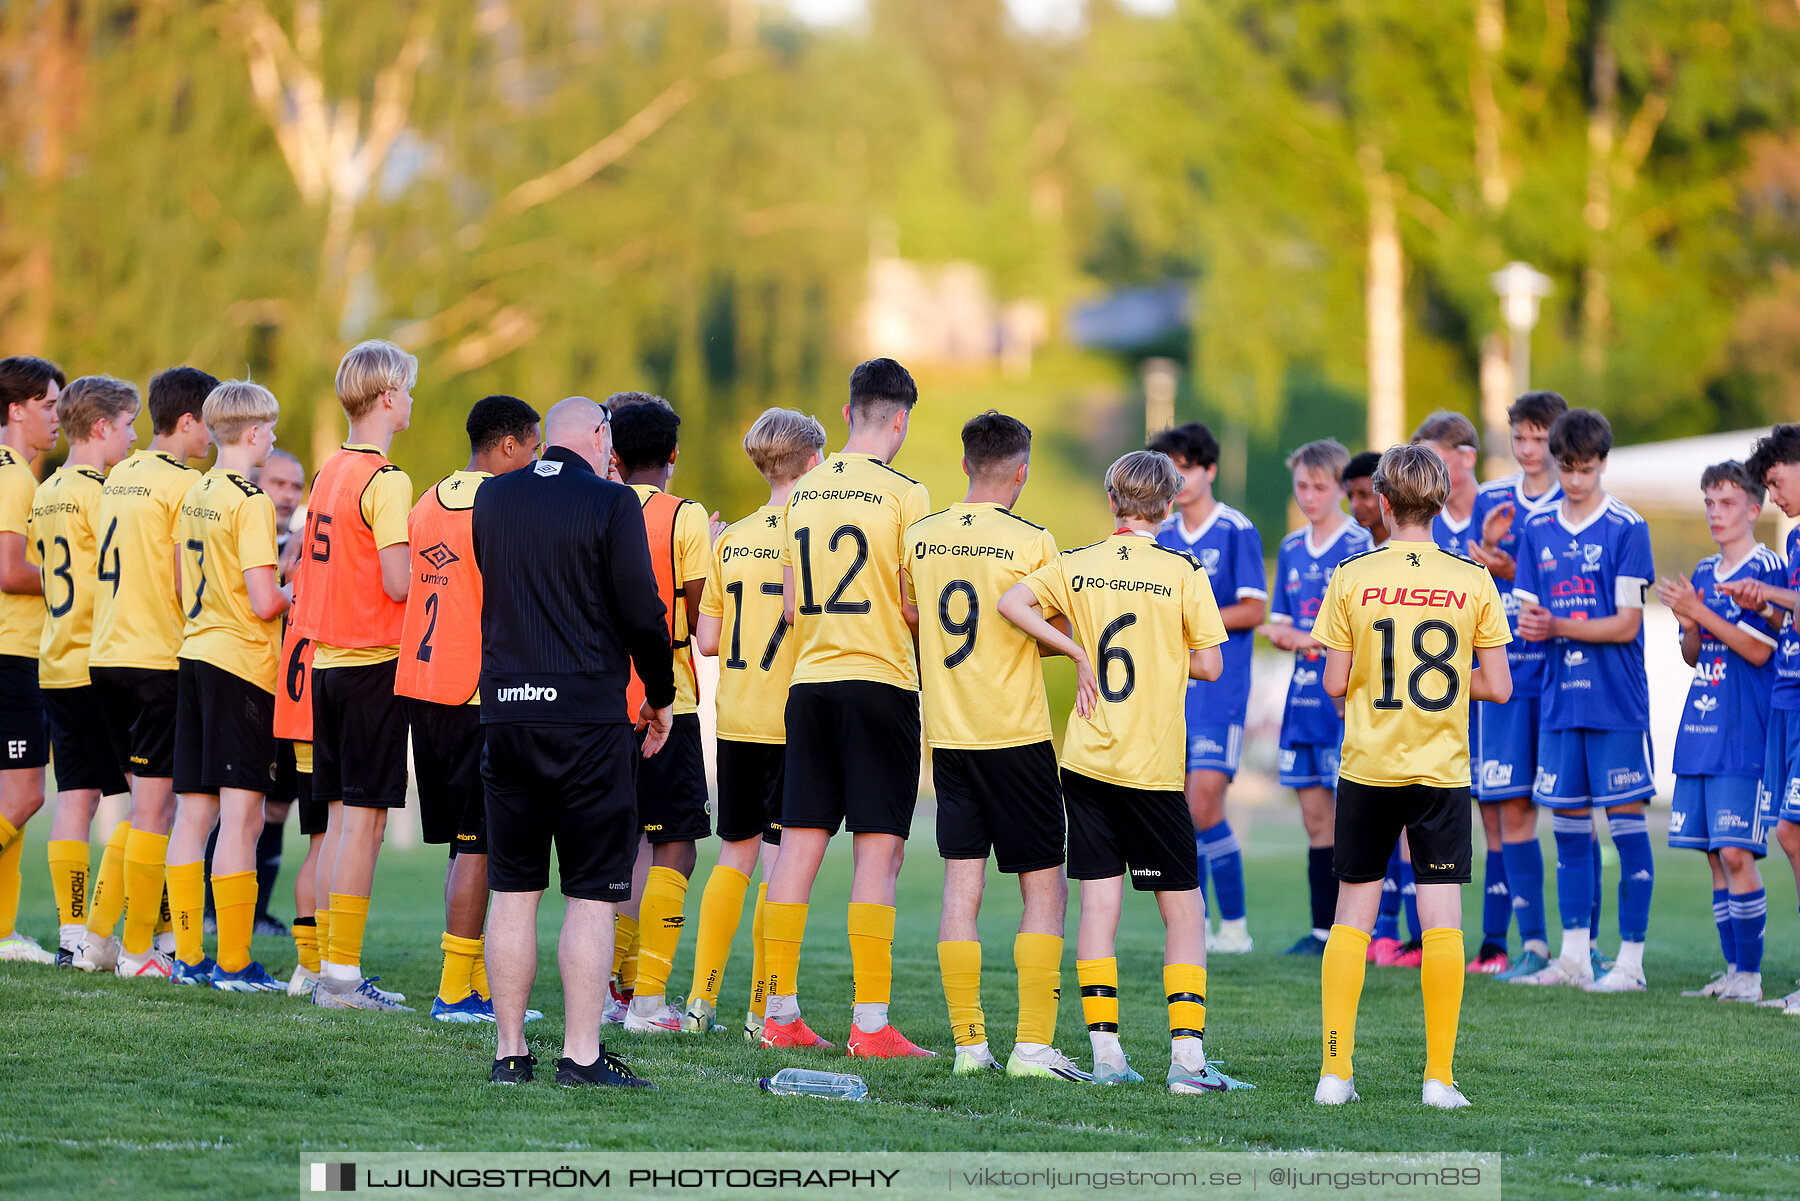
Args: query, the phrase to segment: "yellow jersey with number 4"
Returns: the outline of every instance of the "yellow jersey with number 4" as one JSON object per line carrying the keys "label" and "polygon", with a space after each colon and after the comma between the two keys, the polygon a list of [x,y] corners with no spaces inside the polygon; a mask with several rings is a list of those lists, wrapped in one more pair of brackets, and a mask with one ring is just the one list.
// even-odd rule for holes
{"label": "yellow jersey with number 4", "polygon": [[[27,559],[31,562],[32,554],[28,533],[34,497],[38,483],[27,458],[10,447],[0,445],[0,533],[13,533],[27,539]],[[0,592],[0,655],[37,658],[46,617],[43,599],[37,595]]]}
{"label": "yellow jersey with number 4", "polygon": [[1051,533],[996,504],[959,502],[914,524],[908,531],[904,569],[910,593],[919,611],[919,655],[925,738],[934,749],[971,749],[1017,747],[1050,740],[1051,734],[1038,644],[999,615],[998,600],[1010,587],[1058,557]]}
{"label": "yellow jersey with number 4", "polygon": [[782,508],[767,505],[725,528],[712,550],[700,614],[721,620],[716,707],[718,737],[726,740],[770,744],[785,743],[785,699],[795,660],[796,643],[783,618],[782,581]]}
{"label": "yellow jersey with number 4", "polygon": [[1471,650],[1504,646],[1511,640],[1504,609],[1491,574],[1474,562],[1429,543],[1391,541],[1382,548],[1347,558],[1334,570],[1311,634],[1328,648],[1351,653],[1340,772],[1351,781],[1376,786],[1415,784],[1451,788],[1470,785],[1469,720]]}
{"label": "yellow jersey with number 4", "polygon": [[28,554],[40,568],[46,617],[38,650],[40,688],[59,689],[86,686],[89,681],[89,657],[93,628],[97,549],[94,526],[105,478],[97,468],[64,465],[38,486],[33,501],[27,540]]}
{"label": "yellow jersey with number 4", "polygon": [[208,662],[274,694],[277,682],[281,619],[262,620],[251,609],[244,573],[252,568],[278,566],[274,505],[263,491],[238,472],[214,468],[192,487],[183,501],[180,524],[182,597],[187,625],[179,658]]}
{"label": "yellow jersey with number 4", "polygon": [[1066,615],[1098,678],[1101,696],[1089,718],[1072,712],[1064,738],[1062,765],[1070,771],[1130,788],[1164,791],[1182,789],[1185,764],[1185,701],[1190,651],[1223,645],[1227,637],[1205,569],[1190,555],[1161,546],[1147,535],[1116,534],[1098,543],[1066,552],[1025,578],[1046,617]]}
{"label": "yellow jersey with number 4", "polygon": [[185,627],[175,581],[176,532],[182,501],[202,475],[165,453],[147,449],[138,451],[115,466],[107,476],[97,515],[98,546],[97,585],[90,665],[175,671]]}

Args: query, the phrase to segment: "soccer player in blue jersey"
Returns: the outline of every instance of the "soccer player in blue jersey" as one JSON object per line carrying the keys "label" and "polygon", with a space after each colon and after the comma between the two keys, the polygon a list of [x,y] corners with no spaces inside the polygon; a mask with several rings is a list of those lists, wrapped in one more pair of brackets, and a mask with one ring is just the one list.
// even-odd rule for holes
{"label": "soccer player in blue jersey", "polygon": [[1736,579],[1753,579],[1775,586],[1785,585],[1785,566],[1779,555],[1756,540],[1753,528],[1765,492],[1736,460],[1708,466],[1701,481],[1709,532],[1720,550],[1699,562],[1692,576],[1658,580],[1657,594],[1679,621],[1683,657],[1695,669],[1674,748],[1675,787],[1668,845],[1705,851],[1712,871],[1714,908],[1726,970],[1713,984],[1689,994],[1750,1003],[1761,1001],[1761,961],[1767,900],[1756,862],[1765,855],[1765,830],[1761,814],[1763,761],[1773,657],[1780,622],[1746,610],[1720,585]]}
{"label": "soccer player in blue jersey", "polygon": [[1337,563],[1372,546],[1368,534],[1342,510],[1345,494],[1341,477],[1350,455],[1336,439],[1323,439],[1298,447],[1285,462],[1292,475],[1294,500],[1309,524],[1288,534],[1279,547],[1269,623],[1258,628],[1278,649],[1295,653],[1280,736],[1279,783],[1296,790],[1309,843],[1308,872],[1312,928],[1283,953],[1322,955],[1335,914],[1338,887],[1333,873],[1334,801],[1343,731],[1341,706],[1322,687],[1323,647],[1311,634],[1327,584]]}
{"label": "soccer player in blue jersey", "polygon": [[[1548,641],[1539,759],[1533,794],[1536,803],[1552,809],[1557,849],[1557,892],[1564,929],[1558,958],[1540,972],[1515,979],[1519,984],[1575,984],[1602,994],[1646,989],[1642,960],[1655,868],[1643,812],[1654,790],[1649,757],[1648,694],[1642,626],[1643,606],[1655,574],[1648,528],[1639,515],[1600,486],[1613,437],[1605,417],[1589,409],[1574,409],[1555,420],[1548,445],[1559,466],[1564,499],[1557,507],[1527,518],[1518,543],[1514,589],[1521,603],[1518,627],[1523,638]],[[1622,867],[1619,897],[1620,951],[1614,966],[1596,979],[1590,956],[1594,877],[1592,808],[1604,808]]]}
{"label": "soccer player in blue jersey", "polygon": [[1196,421],[1162,432],[1147,447],[1169,456],[1182,476],[1182,488],[1175,498],[1173,515],[1158,529],[1157,542],[1190,555],[1206,570],[1229,639],[1223,647],[1223,672],[1217,681],[1189,680],[1186,693],[1186,798],[1196,833],[1202,893],[1209,867],[1221,926],[1207,941],[1212,953],[1245,953],[1253,948],[1247,929],[1243,865],[1238,842],[1224,812],[1225,793],[1237,771],[1250,690],[1253,631],[1266,619],[1268,595],[1260,533],[1243,513],[1218,501],[1213,494],[1219,447],[1208,427]]}
{"label": "soccer player in blue jersey", "polygon": [[[1508,963],[1503,920],[1494,925],[1503,937],[1483,944],[1469,970],[1496,974],[1502,979],[1534,974],[1548,965],[1547,925],[1544,898],[1544,865],[1531,789],[1536,772],[1541,691],[1545,660],[1545,645],[1518,637],[1519,601],[1513,590],[1518,533],[1531,515],[1554,508],[1563,498],[1556,463],[1548,448],[1549,428],[1568,408],[1565,398],[1551,390],[1521,394],[1508,408],[1512,455],[1520,471],[1482,485],[1477,495],[1467,554],[1490,570],[1500,593],[1514,638],[1507,648],[1514,689],[1507,703],[1477,702],[1475,795],[1482,808],[1491,859],[1497,841],[1502,855],[1508,903],[1518,919],[1521,942],[1520,958]],[[1483,916],[1493,906],[1497,899],[1490,894]]]}

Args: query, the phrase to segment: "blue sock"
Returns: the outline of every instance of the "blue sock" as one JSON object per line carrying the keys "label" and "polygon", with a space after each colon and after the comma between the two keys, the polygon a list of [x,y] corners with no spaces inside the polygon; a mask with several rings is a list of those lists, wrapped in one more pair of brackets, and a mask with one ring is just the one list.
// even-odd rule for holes
{"label": "blue sock", "polygon": [[1712,905],[1713,915],[1725,964],[1728,969],[1735,968],[1738,962],[1734,930],[1734,924],[1730,908],[1730,894],[1727,889],[1715,888],[1712,893]]}
{"label": "blue sock", "polygon": [[1590,947],[1597,947],[1602,910],[1603,894],[1602,888],[1603,878],[1603,863],[1598,834],[1590,823],[1590,836],[1592,875],[1592,889],[1589,930],[1590,936]]}
{"label": "blue sock", "polygon": [[1385,938],[1398,940],[1399,918],[1402,902],[1400,890],[1400,874],[1401,858],[1397,842],[1387,864],[1373,937],[1377,939]]}
{"label": "blue sock", "polygon": [[1737,967],[1740,972],[1760,972],[1766,919],[1766,892],[1762,888],[1752,892],[1731,895],[1729,905],[1737,955]]}
{"label": "blue sock", "polygon": [[1557,852],[1556,879],[1560,918],[1564,929],[1577,929],[1589,925],[1594,904],[1595,859],[1592,853],[1593,832],[1590,818],[1585,814],[1578,817],[1552,814],[1552,827]]}
{"label": "blue sock", "polygon": [[1504,948],[1507,944],[1508,929],[1511,921],[1512,902],[1504,854],[1500,849],[1491,848],[1487,851],[1484,875],[1483,940]]}
{"label": "blue sock", "polygon": [[1636,943],[1645,942],[1654,883],[1654,858],[1645,818],[1635,814],[1610,816],[1609,823],[1613,843],[1619,854],[1621,865],[1618,924],[1622,941]]}
{"label": "blue sock", "polygon": [[1544,862],[1540,843],[1534,839],[1503,844],[1511,902],[1516,910],[1521,941],[1547,941],[1547,921],[1544,900]]}
{"label": "blue sock", "polygon": [[1412,862],[1402,860],[1399,872],[1401,897],[1406,916],[1411,941],[1421,941],[1423,929],[1418,914],[1415,874]]}
{"label": "blue sock", "polygon": [[1223,920],[1242,920],[1246,912],[1243,864],[1239,843],[1229,823],[1222,820],[1213,826],[1199,833],[1204,859],[1211,871],[1219,917]]}
{"label": "blue sock", "polygon": [[1198,889],[1202,902],[1203,911],[1210,917],[1210,912],[1206,909],[1205,900],[1208,878],[1208,856],[1200,832],[1195,832],[1198,881]]}

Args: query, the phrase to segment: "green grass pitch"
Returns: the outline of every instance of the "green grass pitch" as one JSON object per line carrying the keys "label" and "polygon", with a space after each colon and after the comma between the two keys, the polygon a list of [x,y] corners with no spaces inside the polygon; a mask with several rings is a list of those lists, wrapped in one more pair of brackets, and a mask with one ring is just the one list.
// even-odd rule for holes
{"label": "green grass pitch", "polygon": [[[1647,967],[1650,995],[1602,997],[1468,980],[1456,1068],[1474,1108],[1449,1115],[1419,1106],[1424,1034],[1416,971],[1369,969],[1356,1050],[1361,1103],[1326,1112],[1310,1103],[1319,1057],[1317,961],[1277,955],[1304,925],[1304,860],[1296,827],[1257,824],[1246,855],[1254,954],[1216,957],[1209,971],[1208,1050],[1258,1091],[1178,1099],[1160,1088],[1168,1044],[1160,987],[1160,927],[1147,897],[1128,901],[1120,943],[1123,1041],[1150,1085],[1106,1090],[1035,1080],[955,1079],[934,946],[941,871],[923,821],[902,877],[893,1016],[904,1032],[947,1056],[939,1061],[856,1065],[873,1093],[866,1105],[763,1096],[752,1081],[790,1062],[845,1070],[842,1054],[753,1051],[735,1032],[747,993],[749,918],[742,923],[720,1010],[734,1030],[702,1039],[612,1035],[608,1043],[662,1087],[650,1095],[486,1085],[491,1028],[436,1025],[421,1015],[330,1014],[282,997],[209,993],[0,964],[0,1197],[289,1196],[301,1153],[426,1149],[540,1150],[1486,1150],[1503,1152],[1507,1198],[1558,1198],[1594,1190],[1636,1197],[1744,1198],[1800,1195],[1800,1161],[1791,1139],[1800,1022],[1773,1011],[1678,997],[1707,976],[1718,957],[1701,857],[1662,851]],[[436,988],[442,858],[424,849],[386,855],[379,873],[364,962],[423,1006]],[[836,845],[821,876],[801,966],[808,1019],[840,1046],[848,1027],[847,846]],[[1019,905],[1012,881],[991,872],[983,924],[988,1025],[1003,1058],[1015,1019],[1010,944]],[[1767,865],[1771,940],[1765,976],[1775,992],[1800,968],[1791,878],[1778,853]],[[558,1054],[561,1011],[553,948],[560,904],[546,903],[536,1003],[549,1017],[529,1028],[541,1061]],[[41,936],[53,931],[39,820],[28,838],[22,928]],[[1058,1041],[1085,1063],[1087,1045],[1074,983],[1071,913]],[[293,967],[291,943],[258,939],[257,954],[279,974]],[[694,914],[714,843],[704,847],[688,912]],[[1602,944],[1615,944],[1611,869]],[[1471,950],[1476,943],[1480,893],[1468,889]],[[671,988],[687,987],[691,931]],[[292,910],[285,876],[277,913]]]}

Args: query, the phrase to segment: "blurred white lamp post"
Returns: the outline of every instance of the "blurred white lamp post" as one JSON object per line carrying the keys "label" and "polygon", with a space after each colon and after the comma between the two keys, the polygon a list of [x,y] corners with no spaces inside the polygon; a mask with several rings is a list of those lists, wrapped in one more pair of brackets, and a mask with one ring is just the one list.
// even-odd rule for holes
{"label": "blurred white lamp post", "polygon": [[1519,394],[1529,390],[1530,356],[1530,335],[1538,320],[1541,300],[1553,293],[1553,280],[1524,262],[1512,261],[1490,276],[1490,283],[1501,301],[1502,318],[1508,328],[1513,393]]}

